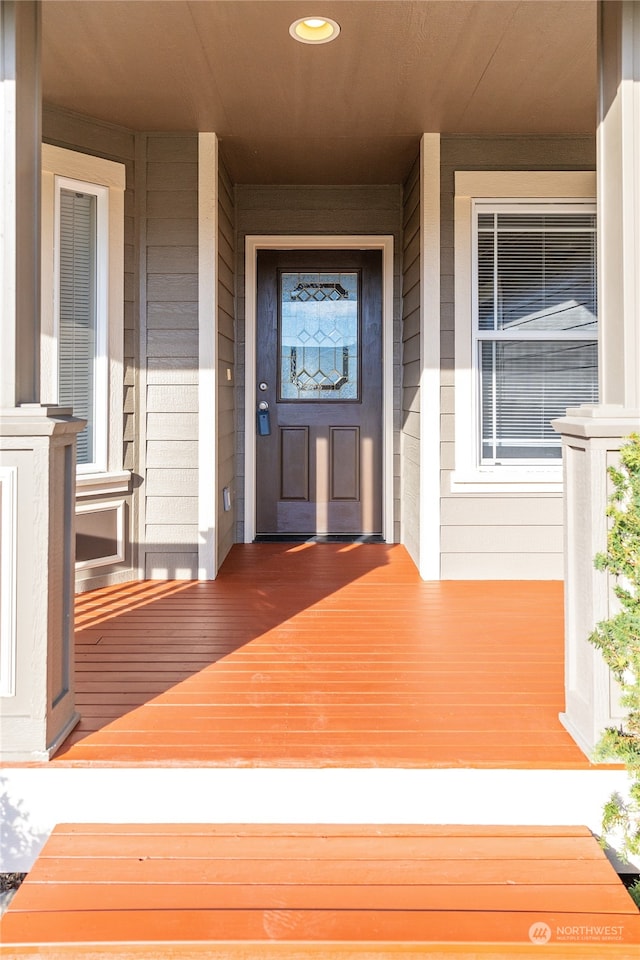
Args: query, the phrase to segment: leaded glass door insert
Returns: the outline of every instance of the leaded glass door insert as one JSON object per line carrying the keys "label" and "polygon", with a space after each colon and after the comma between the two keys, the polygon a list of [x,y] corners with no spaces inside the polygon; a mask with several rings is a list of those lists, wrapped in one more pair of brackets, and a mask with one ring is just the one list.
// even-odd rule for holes
{"label": "leaded glass door insert", "polygon": [[282,272],[280,276],[279,375],[279,400],[311,401],[315,400],[334,401],[359,400],[359,350],[360,340],[359,273],[326,273]]}

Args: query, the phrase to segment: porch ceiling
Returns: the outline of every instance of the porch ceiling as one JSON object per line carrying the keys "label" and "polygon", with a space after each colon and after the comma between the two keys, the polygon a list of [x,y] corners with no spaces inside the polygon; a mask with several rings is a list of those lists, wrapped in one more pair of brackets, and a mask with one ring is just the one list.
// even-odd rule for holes
{"label": "porch ceiling", "polygon": [[[276,183],[352,183],[397,182],[405,176],[423,131],[473,135],[585,135],[594,131],[596,82],[596,0],[532,0],[495,2],[483,0],[304,0],[43,0],[43,96],[46,103],[136,130],[216,131],[235,182]],[[294,42],[287,33],[291,21],[312,14],[336,18],[343,29],[337,41],[316,48]]]}

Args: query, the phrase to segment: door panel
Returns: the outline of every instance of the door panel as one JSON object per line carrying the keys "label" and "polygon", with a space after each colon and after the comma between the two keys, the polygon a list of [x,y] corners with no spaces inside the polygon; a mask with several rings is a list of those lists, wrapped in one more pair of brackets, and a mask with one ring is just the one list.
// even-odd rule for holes
{"label": "door panel", "polygon": [[321,251],[262,251],[258,258],[257,363],[258,403],[269,407],[270,433],[256,437],[257,535],[380,535],[382,530],[382,329],[381,253],[377,251]]}
{"label": "door panel", "polygon": [[330,439],[330,465],[331,487],[330,494],[331,500],[358,500],[360,493],[360,429],[356,426],[347,426],[343,427],[330,427],[329,431]]}
{"label": "door panel", "polygon": [[292,427],[280,427],[280,449],[281,453],[280,464],[281,487],[280,500],[292,500],[309,501],[309,428],[304,426],[294,426]]}

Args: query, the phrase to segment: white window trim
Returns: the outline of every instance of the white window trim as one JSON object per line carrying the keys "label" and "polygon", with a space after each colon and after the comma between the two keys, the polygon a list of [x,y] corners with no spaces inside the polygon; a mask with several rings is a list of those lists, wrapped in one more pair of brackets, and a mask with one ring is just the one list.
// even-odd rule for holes
{"label": "white window trim", "polygon": [[[105,472],[107,463],[107,417],[105,405],[108,401],[108,350],[107,337],[109,325],[108,309],[109,305],[108,275],[109,271],[109,188],[95,183],[54,175],[54,243],[53,340],[57,345],[59,339],[60,295],[60,244],[55,241],[60,235],[61,194],[63,189],[96,197],[96,252],[95,256],[96,276],[95,306],[96,312],[95,322],[96,326],[93,402],[94,459],[90,462],[77,464],[77,475]],[[59,364],[54,362],[51,370],[53,397],[60,403]]]}
{"label": "white window trim", "polygon": [[557,493],[562,491],[562,464],[545,466],[527,465],[495,465],[479,466],[477,462],[477,413],[476,374],[473,353],[473,289],[474,285],[473,220],[474,201],[491,200],[501,203],[532,201],[541,201],[595,204],[596,174],[590,171],[458,171],[455,175],[455,206],[454,211],[455,255],[455,468],[450,476],[451,492],[473,493],[478,492],[520,492]]}
{"label": "white window trim", "polygon": [[122,469],[123,429],[123,337],[124,315],[124,208],[125,168],[123,164],[44,144],[42,148],[42,300],[41,315],[42,337],[41,394],[44,402],[57,403],[57,293],[56,285],[58,249],[58,197],[61,188],[81,189],[98,197],[98,352],[101,359],[97,369],[95,422],[97,455],[95,463],[79,465],[77,473],[78,494],[120,491],[128,487],[129,472]]}

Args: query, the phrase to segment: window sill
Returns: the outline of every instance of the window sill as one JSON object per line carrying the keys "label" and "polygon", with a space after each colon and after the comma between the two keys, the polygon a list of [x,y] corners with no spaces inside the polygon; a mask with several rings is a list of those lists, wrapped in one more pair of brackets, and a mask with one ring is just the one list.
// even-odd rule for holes
{"label": "window sill", "polygon": [[563,492],[562,469],[560,466],[552,468],[530,468],[490,467],[472,470],[451,472],[450,489],[452,493],[552,493],[557,494]]}
{"label": "window sill", "polygon": [[82,474],[78,473],[76,477],[76,499],[101,495],[109,495],[115,493],[125,493],[129,492],[131,477],[131,471],[113,471],[111,472],[103,472]]}

